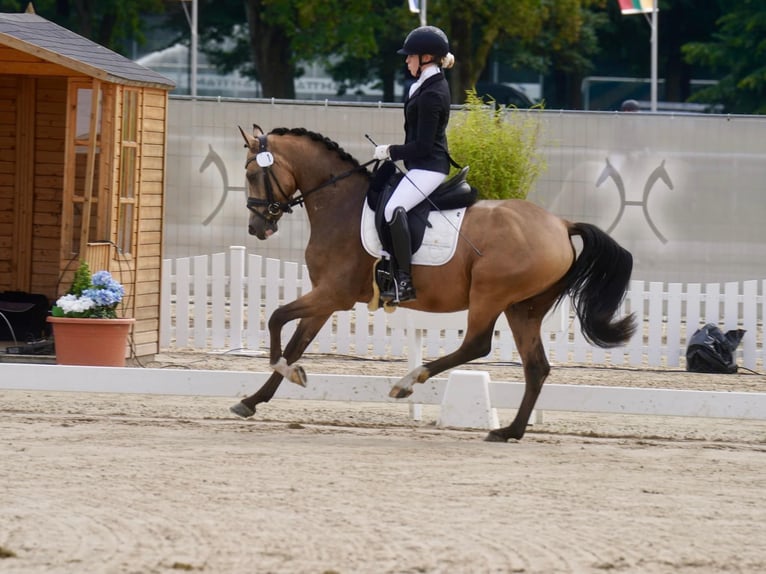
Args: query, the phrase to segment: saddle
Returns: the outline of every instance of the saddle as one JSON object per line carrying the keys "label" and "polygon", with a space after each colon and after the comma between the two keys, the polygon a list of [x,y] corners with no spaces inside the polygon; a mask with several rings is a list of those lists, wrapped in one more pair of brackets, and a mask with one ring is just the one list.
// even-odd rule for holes
{"label": "saddle", "polygon": [[[470,167],[466,166],[453,176],[444,182],[426,198],[408,212],[408,221],[411,237],[411,250],[414,255],[422,243],[426,228],[432,226],[428,221],[429,212],[456,209],[468,207],[477,201],[478,191],[465,180]],[[366,199],[369,207],[375,212],[375,225],[383,247],[386,251],[391,252],[391,240],[384,214],[384,207],[404,175],[397,170],[393,162],[386,161],[373,173]]]}
{"label": "saddle", "polygon": [[[432,227],[428,220],[430,211],[452,210],[466,208],[477,201],[478,191],[465,181],[469,169],[466,165],[455,175],[444,182],[426,198],[408,212],[408,223],[410,231],[411,251],[414,255],[421,246],[425,235],[426,227]],[[390,233],[384,215],[384,208],[399,183],[404,176],[391,161],[386,161],[373,173],[366,199],[369,207],[374,212],[375,226],[384,250],[392,253]],[[393,269],[391,269],[391,260],[381,258],[374,264],[373,275],[374,296],[367,306],[372,312],[382,304],[379,293],[390,289],[393,278]],[[382,306],[388,311],[392,311],[394,307],[387,303]]]}

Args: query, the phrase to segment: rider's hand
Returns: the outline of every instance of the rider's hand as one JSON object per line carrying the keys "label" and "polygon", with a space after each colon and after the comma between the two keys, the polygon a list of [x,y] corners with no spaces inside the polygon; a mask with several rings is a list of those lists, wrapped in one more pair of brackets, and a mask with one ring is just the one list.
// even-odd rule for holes
{"label": "rider's hand", "polygon": [[380,161],[389,159],[389,145],[379,145],[375,147],[374,155],[374,159]]}

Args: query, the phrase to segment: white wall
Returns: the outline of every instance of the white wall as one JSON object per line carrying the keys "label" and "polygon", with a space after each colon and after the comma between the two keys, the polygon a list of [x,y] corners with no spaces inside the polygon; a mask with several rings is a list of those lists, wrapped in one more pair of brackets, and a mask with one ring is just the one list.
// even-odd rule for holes
{"label": "white wall", "polygon": [[[548,166],[528,198],[567,219],[587,221],[603,227],[635,256],[635,279],[669,282],[716,282],[766,278],[766,201],[762,198],[766,177],[766,117],[545,111],[540,113],[543,120],[542,142]],[[362,162],[371,158],[372,146],[363,136],[368,133],[381,144],[402,141],[403,119],[400,105],[375,106],[278,103],[263,101],[195,101],[171,98],[169,109],[168,150],[164,258],[220,253],[232,245],[245,245],[250,253],[301,263],[309,232],[302,208],[283,217],[279,234],[264,243],[248,235],[244,185],[244,143],[236,127],[258,123],[267,131],[276,127],[303,127],[327,135]],[[213,165],[199,171],[211,147],[222,159],[223,173]],[[207,226],[203,223],[222,201],[222,206]],[[228,193],[224,194],[224,177],[228,177]],[[656,179],[661,171],[666,179]]]}

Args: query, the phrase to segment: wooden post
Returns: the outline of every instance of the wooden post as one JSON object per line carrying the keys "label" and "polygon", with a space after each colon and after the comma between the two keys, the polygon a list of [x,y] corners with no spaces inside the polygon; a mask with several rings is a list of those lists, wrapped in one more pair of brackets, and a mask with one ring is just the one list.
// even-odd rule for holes
{"label": "wooden post", "polygon": [[34,78],[22,77],[19,84],[18,110],[16,124],[16,148],[15,199],[13,234],[13,244],[15,248],[12,253],[13,267],[16,273],[11,273],[12,283],[11,287],[15,290],[26,291],[31,290],[32,245],[34,209],[35,137],[36,82]]}

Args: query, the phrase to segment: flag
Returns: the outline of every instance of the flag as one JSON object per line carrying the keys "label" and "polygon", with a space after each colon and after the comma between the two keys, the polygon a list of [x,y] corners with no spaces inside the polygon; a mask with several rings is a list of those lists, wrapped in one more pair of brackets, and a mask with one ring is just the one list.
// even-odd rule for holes
{"label": "flag", "polygon": [[655,0],[618,0],[622,14],[625,15],[641,13],[649,13],[653,11]]}
{"label": "flag", "polygon": [[409,2],[409,8],[410,12],[415,13],[419,13],[420,11],[420,1],[418,0],[408,0]]}

